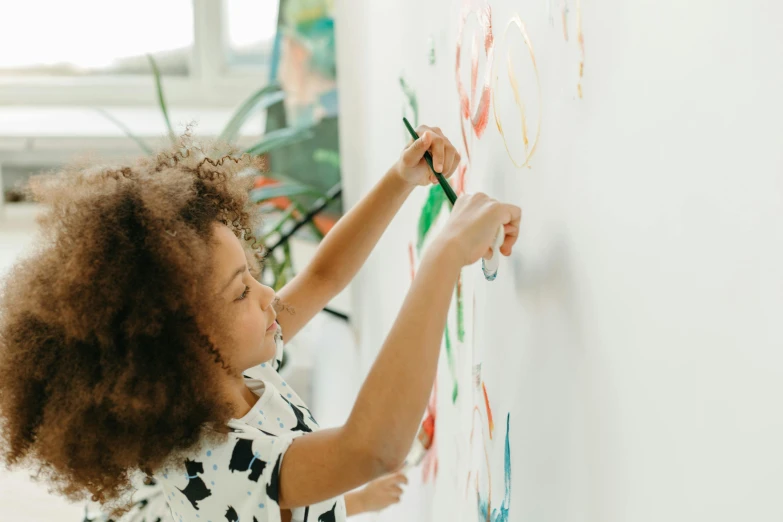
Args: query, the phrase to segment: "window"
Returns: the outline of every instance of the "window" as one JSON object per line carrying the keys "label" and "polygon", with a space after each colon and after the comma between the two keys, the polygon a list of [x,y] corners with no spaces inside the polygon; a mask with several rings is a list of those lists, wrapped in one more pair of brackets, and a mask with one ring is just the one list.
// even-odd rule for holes
{"label": "window", "polygon": [[145,54],[154,55],[162,73],[187,76],[193,47],[193,4],[191,0],[136,0],[132,2],[107,2],[103,0],[70,0],[66,2],[53,2],[46,0],[27,0],[23,2],[6,2],[0,9],[0,18],[7,20],[0,34],[0,48],[14,51],[0,54],[0,73],[4,76],[79,76],[99,74],[149,74],[149,66]]}
{"label": "window", "polygon": [[0,53],[0,105],[45,105],[88,106],[155,105],[156,99],[147,54],[154,56],[162,75],[167,102],[173,106],[232,107],[268,81],[270,60],[277,29],[278,0],[136,0],[132,2],[97,0],[73,0],[58,2],[43,0],[26,0],[22,2],[0,2],[0,18],[5,22],[0,35],[0,49],[12,49],[16,51]]}
{"label": "window", "polygon": [[271,55],[277,28],[278,12],[278,2],[271,0],[226,0],[226,7],[225,12],[227,21],[228,41],[226,58],[229,66],[235,69],[253,67],[260,63],[268,66],[268,60]]}

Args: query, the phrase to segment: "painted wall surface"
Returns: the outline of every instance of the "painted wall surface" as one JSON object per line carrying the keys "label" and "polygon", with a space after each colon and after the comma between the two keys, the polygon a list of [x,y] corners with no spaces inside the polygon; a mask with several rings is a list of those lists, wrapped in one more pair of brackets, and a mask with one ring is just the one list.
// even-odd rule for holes
{"label": "painted wall surface", "polygon": [[[442,128],[462,153],[464,177],[455,179],[457,189],[488,194],[523,207],[523,223],[515,255],[502,261],[497,281],[486,283],[478,266],[467,267],[453,301],[437,380],[436,477],[433,460],[417,472],[415,490],[401,505],[379,516],[381,520],[549,521],[780,520],[783,516],[783,414],[779,405],[783,390],[783,94],[783,4],[762,0],[724,2],[665,0],[635,2],[574,0],[453,0],[375,2],[337,1],[341,152],[347,204],[353,203],[379,179],[407,141],[401,115]],[[447,220],[448,208],[437,193],[422,188],[408,201],[355,282],[353,296],[362,369],[366,371],[388,333],[425,247]]]}

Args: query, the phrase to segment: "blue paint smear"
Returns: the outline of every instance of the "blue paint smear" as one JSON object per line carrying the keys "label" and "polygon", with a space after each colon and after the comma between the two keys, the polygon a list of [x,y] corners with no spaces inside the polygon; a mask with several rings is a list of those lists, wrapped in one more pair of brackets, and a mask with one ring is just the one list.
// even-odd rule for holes
{"label": "blue paint smear", "polygon": [[504,498],[499,508],[492,510],[491,518],[488,514],[489,507],[486,500],[481,499],[480,494],[477,493],[479,520],[483,521],[498,522],[508,522],[509,518],[511,487],[511,469],[510,446],[510,412],[507,415],[507,425],[505,441],[504,468]]}

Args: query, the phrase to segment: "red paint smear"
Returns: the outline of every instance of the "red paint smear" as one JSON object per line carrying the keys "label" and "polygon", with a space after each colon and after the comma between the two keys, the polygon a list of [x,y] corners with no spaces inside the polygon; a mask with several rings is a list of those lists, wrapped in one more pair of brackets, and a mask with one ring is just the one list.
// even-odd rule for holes
{"label": "red paint smear", "polygon": [[[493,65],[494,47],[494,37],[492,31],[491,8],[488,4],[477,12],[478,23],[484,34],[484,48],[487,59],[484,77],[480,95],[477,106],[473,108],[474,94],[478,80],[478,60],[475,53],[471,61],[471,96],[469,97],[461,81],[460,74],[461,51],[465,22],[471,11],[464,6],[459,22],[456,52],[456,80],[460,103],[460,122],[466,153],[470,160],[470,153],[464,127],[464,120],[469,120],[477,138],[481,138],[489,120],[489,111],[492,97],[491,82],[491,77]],[[474,44],[473,51],[477,48]]]}
{"label": "red paint smear", "polygon": [[465,194],[466,176],[467,167],[468,167],[466,163],[460,163],[457,170],[455,189],[457,195],[461,196]]}
{"label": "red paint smear", "polygon": [[460,116],[460,127],[463,143],[468,161],[471,161],[470,154],[470,150],[468,146],[466,133],[465,130],[464,126],[462,123],[462,119]]}
{"label": "red paint smear", "polygon": [[423,482],[428,482],[431,476],[434,480],[438,473],[437,442],[437,432],[435,428],[437,420],[437,377],[434,382],[432,391],[427,408],[427,418],[426,422],[431,419],[431,423],[426,429],[431,430],[431,445],[424,458],[422,463],[423,467],[422,474]]}
{"label": "red paint smear", "polygon": [[411,281],[413,281],[415,277],[415,264],[413,244],[412,242],[409,242],[408,248],[409,252],[409,257],[410,273]]}
{"label": "red paint smear", "polygon": [[482,380],[482,388],[485,401],[486,408],[488,420],[489,434],[491,439],[493,438],[494,426],[493,417],[487,392],[486,387],[484,382]]}
{"label": "red paint smear", "polygon": [[476,114],[472,121],[473,128],[477,138],[481,138],[487,126],[489,119],[489,112],[492,93],[490,86],[485,86],[482,90],[482,94],[480,98]]}

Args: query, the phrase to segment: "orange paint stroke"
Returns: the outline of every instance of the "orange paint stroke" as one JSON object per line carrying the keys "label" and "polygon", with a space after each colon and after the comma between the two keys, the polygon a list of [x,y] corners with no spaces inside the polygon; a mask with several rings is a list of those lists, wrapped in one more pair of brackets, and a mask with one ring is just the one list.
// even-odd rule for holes
{"label": "orange paint stroke", "polygon": [[576,0],[577,20],[577,39],[579,44],[580,50],[579,80],[578,87],[577,85],[579,98],[582,99],[582,82],[584,70],[585,55],[584,40],[582,29],[581,0]]}
{"label": "orange paint stroke", "polygon": [[468,145],[466,131],[464,126],[462,123],[462,113],[460,110],[460,127],[463,143],[467,158],[469,162],[471,161],[470,154],[470,149]]}
{"label": "orange paint stroke", "polygon": [[[466,3],[461,14],[458,27],[455,74],[460,104],[460,122],[466,153],[470,160],[470,154],[467,137],[464,127],[464,120],[468,120],[476,137],[481,138],[488,124],[489,118],[489,110],[492,98],[492,89],[491,84],[494,56],[494,38],[492,30],[491,13],[491,7],[487,4],[481,9],[474,10],[468,9]],[[486,65],[483,81],[477,101],[475,94],[478,82],[478,57],[475,43],[473,48],[475,53],[471,60],[471,92],[470,97],[462,84],[460,75],[461,51],[464,29],[467,19],[470,14],[475,14],[484,37],[484,50],[486,57]]]}
{"label": "orange paint stroke", "polygon": [[493,416],[492,413],[485,384],[486,383],[482,382],[482,386],[483,394],[485,401],[486,408],[488,420],[489,435],[491,440],[493,438],[494,428]]}
{"label": "orange paint stroke", "polygon": [[[488,450],[486,442],[484,442],[483,447],[485,456],[487,477],[488,489],[487,501],[488,509],[487,522],[490,522],[489,515],[491,512],[492,484],[492,480]],[[472,456],[473,440],[475,425],[476,413],[481,421],[481,413],[478,405],[474,405],[471,422],[470,443],[470,453]],[[477,499],[480,499],[479,488],[479,472],[477,469],[475,478],[476,482],[476,491]],[[469,472],[466,486],[466,490],[470,481],[470,474]]]}
{"label": "orange paint stroke", "polygon": [[409,259],[410,273],[411,281],[413,281],[415,277],[415,263],[413,243],[409,242],[408,248],[409,252]]}
{"label": "orange paint stroke", "polygon": [[[539,113],[534,140],[531,147],[529,144],[527,126],[526,110],[519,91],[519,87],[512,64],[510,48],[507,52],[507,66],[509,79],[515,101],[519,108],[521,117],[523,140],[525,147],[525,158],[520,164],[513,156],[503,129],[497,106],[497,100],[493,104],[494,115],[498,130],[501,135],[508,154],[514,165],[518,168],[529,166],[529,162],[536,150],[540,135],[542,118],[542,94],[538,69],[532,44],[524,24],[518,14],[515,14],[506,25],[503,36],[505,41],[510,25],[516,25],[523,37],[529,51],[534,70],[537,88]],[[498,75],[495,75],[495,92],[497,92]]]}

